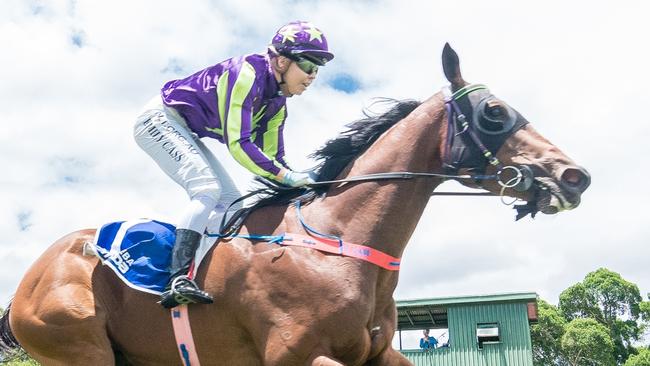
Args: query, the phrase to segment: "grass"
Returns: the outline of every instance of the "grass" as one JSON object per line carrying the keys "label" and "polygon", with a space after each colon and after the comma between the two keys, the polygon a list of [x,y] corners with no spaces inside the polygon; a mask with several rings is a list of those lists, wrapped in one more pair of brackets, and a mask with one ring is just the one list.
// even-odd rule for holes
{"label": "grass", "polygon": [[0,365],[3,366],[39,366],[40,364],[30,358],[29,357],[29,356],[25,354],[15,357],[15,360],[7,361],[1,361],[2,359],[6,357],[10,359],[13,357],[10,355],[4,354],[0,354]]}

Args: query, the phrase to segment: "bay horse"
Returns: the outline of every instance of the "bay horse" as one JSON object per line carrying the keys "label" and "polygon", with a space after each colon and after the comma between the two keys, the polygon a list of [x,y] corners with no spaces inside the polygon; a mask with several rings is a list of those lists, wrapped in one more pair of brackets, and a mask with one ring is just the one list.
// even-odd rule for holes
{"label": "bay horse", "polygon": [[[343,241],[363,244],[397,258],[401,256],[433,192],[445,179],[456,179],[469,187],[480,187],[495,195],[512,196],[528,202],[523,212],[534,214],[538,211],[550,214],[577,207],[591,179],[588,173],[532,128],[521,115],[482,86],[465,82],[461,75],[457,53],[446,43],[442,55],[443,70],[450,84],[450,92],[440,91],[423,102],[396,100],[384,114],[367,117],[349,125],[349,130],[324,145],[314,156],[322,159],[319,180],[337,180],[370,175],[376,179],[321,186],[315,190],[281,190],[261,200],[244,218],[238,232],[257,234],[297,233],[308,235],[291,201],[302,200],[301,220],[322,232],[340,237]],[[393,295],[400,271],[390,271],[365,261],[306,248],[263,243],[241,237],[221,240],[207,256],[197,273],[196,281],[216,298],[213,305],[190,305],[190,320],[198,353],[202,365],[412,365],[409,361],[390,345],[396,328],[396,310]],[[169,312],[156,303],[156,296],[130,289],[95,257],[82,255],[84,243],[93,241],[95,228],[69,233],[49,247],[24,275],[9,309],[0,320],[1,339],[6,348],[20,347],[43,365],[181,365],[172,330]],[[386,172],[410,172],[389,180],[373,174]]]}

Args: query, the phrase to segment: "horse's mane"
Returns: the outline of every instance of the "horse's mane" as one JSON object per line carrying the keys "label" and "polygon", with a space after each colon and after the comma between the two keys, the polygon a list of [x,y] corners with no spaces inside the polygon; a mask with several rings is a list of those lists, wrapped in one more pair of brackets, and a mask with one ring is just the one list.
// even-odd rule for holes
{"label": "horse's mane", "polygon": [[[362,110],[365,117],[346,125],[347,129],[337,137],[328,141],[324,145],[309,156],[319,162],[316,166],[315,172],[318,176],[317,181],[325,181],[334,180],[348,164],[359,156],[381,136],[384,132],[411,113],[421,102],[414,100],[397,100],[389,98],[379,98],[370,106],[381,105],[387,105],[388,109],[380,114],[372,112],[369,108]],[[256,198],[252,204],[237,211],[229,221],[225,228],[222,228],[221,232],[237,231],[247,216],[255,210],[266,206],[285,205],[299,197],[301,201],[306,204],[327,191],[327,186],[322,186],[311,188],[293,188],[279,185],[267,179],[256,177],[259,188],[248,194],[253,194]]]}

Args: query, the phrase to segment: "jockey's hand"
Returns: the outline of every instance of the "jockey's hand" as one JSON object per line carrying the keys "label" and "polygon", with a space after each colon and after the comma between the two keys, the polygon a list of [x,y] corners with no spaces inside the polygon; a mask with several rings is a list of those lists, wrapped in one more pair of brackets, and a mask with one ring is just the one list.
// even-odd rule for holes
{"label": "jockey's hand", "polygon": [[282,179],[280,183],[293,187],[299,187],[315,183],[314,179],[311,178],[309,173],[298,172],[294,171],[287,170]]}
{"label": "jockey's hand", "polygon": [[308,174],[311,179],[316,182],[319,181],[319,175],[317,172],[318,167],[314,167],[314,168],[304,171],[304,172]]}

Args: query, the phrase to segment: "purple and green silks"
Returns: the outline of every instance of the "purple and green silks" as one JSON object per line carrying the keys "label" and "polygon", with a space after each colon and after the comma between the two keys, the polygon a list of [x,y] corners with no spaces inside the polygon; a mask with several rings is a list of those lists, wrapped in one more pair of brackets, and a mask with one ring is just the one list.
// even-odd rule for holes
{"label": "purple and green silks", "polygon": [[161,90],[163,102],[177,111],[184,117],[190,129],[200,137],[212,137],[226,144],[233,157],[243,166],[255,174],[272,179],[277,175],[282,167],[288,168],[284,158],[283,129],[287,114],[286,107],[286,97],[278,95],[279,87],[272,71],[268,55],[260,54],[252,54],[244,56],[232,58],[197,72],[183,79],[173,80],[166,83]]}

